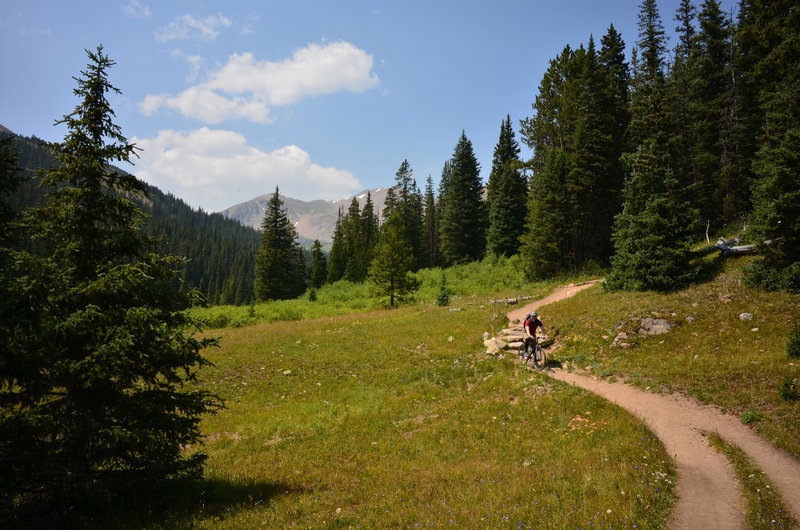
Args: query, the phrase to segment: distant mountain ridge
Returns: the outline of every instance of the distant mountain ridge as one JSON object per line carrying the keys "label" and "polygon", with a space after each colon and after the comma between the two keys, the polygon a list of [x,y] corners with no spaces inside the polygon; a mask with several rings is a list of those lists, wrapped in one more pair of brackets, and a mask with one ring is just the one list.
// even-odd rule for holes
{"label": "distant mountain ridge", "polygon": [[[332,242],[334,230],[340,207],[346,212],[355,196],[362,210],[364,206],[369,192],[373,205],[374,211],[379,217],[383,209],[389,188],[376,188],[363,191],[353,196],[337,201],[326,201],[322,200],[304,201],[281,195],[288,217],[294,224],[299,236],[301,245],[308,246],[317,238],[323,244]],[[220,212],[224,216],[237,220],[243,225],[259,229],[263,221],[267,205],[273,194],[269,193],[236,205]]]}
{"label": "distant mountain ridge", "polygon": [[[146,185],[148,196],[135,199],[146,216],[142,229],[146,234],[157,237],[161,242],[157,250],[168,255],[184,256],[189,261],[180,268],[180,286],[186,291],[199,287],[211,304],[244,304],[253,300],[254,264],[261,237],[258,232],[218,213],[208,213],[194,209],[180,199],[153,186]],[[7,198],[14,212],[20,212],[27,208],[44,204],[46,190],[39,186],[36,170],[53,167],[58,164],[51,151],[35,137],[20,137],[0,124],[0,138],[13,135],[19,157],[17,164],[26,176],[18,188]]]}

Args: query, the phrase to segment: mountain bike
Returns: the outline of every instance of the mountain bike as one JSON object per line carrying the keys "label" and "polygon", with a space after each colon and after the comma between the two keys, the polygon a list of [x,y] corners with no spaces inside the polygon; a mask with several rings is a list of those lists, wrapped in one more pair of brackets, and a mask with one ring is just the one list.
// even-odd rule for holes
{"label": "mountain bike", "polygon": [[546,352],[542,349],[539,338],[538,336],[532,345],[530,341],[526,341],[518,348],[518,354],[521,362],[526,363],[529,359],[533,358],[533,368],[540,372],[547,364]]}

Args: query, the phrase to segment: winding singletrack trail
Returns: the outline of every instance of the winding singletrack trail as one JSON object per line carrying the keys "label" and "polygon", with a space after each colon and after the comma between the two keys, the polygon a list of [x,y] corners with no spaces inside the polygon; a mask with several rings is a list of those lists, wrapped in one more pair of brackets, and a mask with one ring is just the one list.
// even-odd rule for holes
{"label": "winding singletrack trail", "polygon": [[[738,446],[761,468],[775,485],[796,521],[800,521],[800,462],[768,443],[734,416],[724,414],[715,407],[701,405],[691,399],[677,395],[660,395],[637,389],[622,382],[610,382],[556,368],[547,370],[550,377],[586,389],[624,408],[645,422],[664,444],[667,451],[676,461],[678,477],[677,489],[678,499],[668,526],[674,529],[732,529],[745,527],[745,505],[739,483],[728,460],[711,446],[701,431],[717,432],[725,440]],[[547,304],[563,299],[591,286],[593,283],[559,288],[547,297],[508,313],[509,321],[522,318],[529,312]]]}

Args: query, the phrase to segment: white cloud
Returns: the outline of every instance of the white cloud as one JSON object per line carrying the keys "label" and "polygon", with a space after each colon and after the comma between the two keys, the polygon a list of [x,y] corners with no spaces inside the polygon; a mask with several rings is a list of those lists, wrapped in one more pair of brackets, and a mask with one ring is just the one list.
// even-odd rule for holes
{"label": "white cloud", "polygon": [[145,20],[150,19],[152,14],[148,5],[144,5],[136,0],[129,0],[128,4],[122,6],[121,8],[124,15],[130,18]]}
{"label": "white cloud", "polygon": [[183,58],[190,67],[190,71],[186,79],[187,82],[194,82],[198,77],[200,72],[204,66],[205,62],[204,57],[197,55],[190,55],[185,53],[179,49],[174,49],[171,54],[174,57]]}
{"label": "white cloud", "polygon": [[163,43],[172,40],[198,39],[202,40],[211,41],[215,40],[222,28],[227,28],[231,26],[232,22],[220,13],[216,15],[210,16],[203,19],[197,19],[188,14],[177,18],[164,27],[156,30],[155,35],[156,40]]}
{"label": "white cloud", "polygon": [[244,135],[232,131],[211,129],[204,127],[190,132],[163,130],[153,139],[133,138],[132,142],[142,149],[134,171],[139,178],[181,198],[194,207],[201,207],[208,211],[218,211],[263,194],[273,192],[276,185],[280,187],[281,193],[299,199],[337,199],[364,188],[350,171],[329,167],[324,167],[312,162],[308,153],[294,144],[266,153],[248,145]]}
{"label": "white cloud", "polygon": [[183,115],[209,123],[219,123],[227,119],[245,118],[258,123],[269,122],[269,109],[273,106],[290,105],[304,98],[345,91],[359,93],[379,86],[378,75],[373,72],[373,57],[347,41],[324,45],[312,44],[295,52],[292,57],[279,62],[256,60],[252,53],[232,54],[228,62],[210,75],[207,82],[191,87],[175,97],[148,96],[140,106],[143,112],[151,114],[163,106],[179,110]]}

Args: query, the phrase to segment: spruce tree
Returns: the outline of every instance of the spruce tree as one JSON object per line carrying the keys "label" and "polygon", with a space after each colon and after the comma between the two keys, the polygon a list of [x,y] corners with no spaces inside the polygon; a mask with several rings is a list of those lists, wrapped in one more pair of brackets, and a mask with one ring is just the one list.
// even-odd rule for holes
{"label": "spruce tree", "polygon": [[94,504],[129,487],[150,487],[153,481],[201,474],[205,455],[184,449],[200,442],[200,416],[218,409],[221,401],[192,384],[199,368],[207,364],[200,352],[217,341],[192,336],[199,323],[180,310],[197,299],[197,295],[183,295],[175,288],[182,259],[153,253],[154,241],[141,234],[142,214],[132,200],[145,196],[143,183],[111,167],[112,163],[129,162],[135,149],[122,134],[106,95],[120,92],[108,81],[108,70],[115,64],[100,48],[88,52],[89,64],[76,80],[79,105],[61,120],[68,130],[63,142],[49,144],[59,163],[39,176],[49,191],[45,206],[26,212],[20,228],[25,235],[41,241],[38,254],[16,251],[14,279],[24,297],[13,325],[4,324],[3,342],[10,346],[0,360],[0,443],[5,459],[0,474],[2,504],[23,510],[29,502],[41,502],[52,511],[71,510],[85,502]]}
{"label": "spruce tree", "polygon": [[433,189],[433,184],[431,176],[429,175],[426,182],[425,201],[425,211],[423,221],[423,256],[422,267],[429,268],[438,267],[440,263],[439,240],[439,213]]}
{"label": "spruce tree", "polygon": [[473,152],[472,144],[463,131],[451,160],[449,181],[447,187],[440,229],[441,252],[445,263],[450,264],[462,263],[481,259],[484,255],[486,243],[486,232],[488,221],[482,196],[482,184],[479,176],[480,166]]}
{"label": "spruce tree", "polygon": [[413,177],[413,171],[408,161],[404,160],[396,173],[394,191],[393,208],[400,213],[405,232],[410,244],[409,250],[413,257],[415,265],[414,270],[418,269],[422,263],[422,229],[423,217],[422,196]]}
{"label": "spruce tree", "polygon": [[381,228],[379,241],[374,250],[374,257],[370,266],[367,279],[374,291],[380,295],[389,297],[389,306],[394,307],[396,303],[402,301],[418,289],[419,283],[411,274],[414,264],[413,256],[409,252],[410,243],[405,233],[402,216],[399,211],[394,211],[389,217]]}
{"label": "spruce tree", "polygon": [[310,279],[311,286],[315,288],[321,288],[327,279],[327,261],[321,247],[321,243],[316,238],[312,247],[312,259]]}
{"label": "spruce tree", "polygon": [[489,224],[487,235],[487,249],[496,255],[510,256],[518,253],[519,239],[524,230],[527,211],[527,180],[521,171],[520,148],[515,138],[509,114],[501,124],[499,140],[495,148],[491,172],[487,186],[487,204]]}
{"label": "spruce tree", "polygon": [[304,264],[298,243],[296,230],[287,215],[280,197],[278,186],[268,204],[261,227],[262,235],[261,244],[255,261],[255,295],[260,300],[279,300],[295,298],[299,296],[305,291]]}
{"label": "spruce tree", "polygon": [[591,35],[589,43],[580,63],[581,68],[577,73],[580,82],[572,145],[572,162],[569,177],[575,208],[573,213],[574,231],[569,251],[573,257],[573,266],[577,268],[591,261],[605,266],[612,252],[611,239],[613,220],[620,208],[620,194],[624,178],[619,159],[622,154],[616,135],[618,131],[616,121],[619,114],[613,90],[613,81],[601,64]]}
{"label": "spruce tree", "polygon": [[[614,122],[615,124],[613,136],[615,153],[622,153],[626,151],[627,143],[628,127],[630,119],[629,106],[629,92],[630,76],[629,67],[625,57],[625,42],[612,23],[601,41],[601,47],[599,58],[600,63],[607,73],[610,91],[613,95],[613,106],[615,114]],[[624,175],[624,169],[618,157],[615,170],[616,175],[611,177],[621,182]]]}
{"label": "spruce tree", "polygon": [[536,115],[523,121],[522,138],[534,151],[534,156],[527,166],[532,170],[528,203],[527,233],[523,238],[523,260],[531,274],[540,277],[578,269],[591,261],[606,264],[611,253],[610,237],[614,216],[620,209],[620,195],[624,174],[620,159],[625,144],[627,121],[627,65],[624,59],[624,44],[612,28],[604,39],[605,46],[598,55],[591,35],[587,47],[581,46],[576,50],[566,47],[545,72],[533,108]]}
{"label": "spruce tree", "polygon": [[[800,75],[794,75],[780,84],[765,106],[767,110],[764,142],[757,154],[754,164],[756,179],[753,189],[753,210],[749,230],[749,237],[758,244],[762,259],[751,266],[748,271],[748,278],[751,283],[770,289],[785,289],[793,293],[800,293],[800,171]],[[795,49],[800,51],[800,43],[795,43]],[[795,66],[800,70],[800,63]]]}
{"label": "spruce tree", "polygon": [[527,274],[533,279],[542,279],[552,276],[569,267],[565,241],[559,234],[570,224],[569,209],[565,204],[566,198],[562,191],[566,186],[568,169],[566,153],[562,148],[550,149],[544,166],[531,181],[527,218],[527,229],[521,239],[522,246],[521,253]]}
{"label": "spruce tree", "polygon": [[330,284],[336,282],[344,277],[347,258],[345,247],[343,221],[343,212],[340,207],[332,238],[332,245],[329,257],[328,275],[327,280]]}
{"label": "spruce tree", "polygon": [[362,225],[360,207],[357,200],[354,196],[342,223],[344,238],[344,245],[346,260],[344,278],[349,281],[356,283],[365,280],[368,264],[364,260],[364,256],[362,252],[361,229]]}
{"label": "spruce tree", "polygon": [[379,235],[379,222],[374,210],[374,204],[371,198],[371,193],[368,191],[364,207],[361,212],[361,218],[359,240],[359,258],[362,264],[360,269],[364,272],[361,278],[362,282],[365,278],[373,258],[374,247],[377,243]]}
{"label": "spruce tree", "polygon": [[634,139],[639,143],[635,152],[626,155],[625,160],[630,172],[623,189],[624,202],[622,212],[616,217],[613,238],[616,252],[612,259],[612,270],[606,279],[606,287],[613,289],[641,290],[646,289],[668,290],[680,287],[693,279],[696,272],[690,261],[690,249],[697,212],[688,200],[688,190],[682,176],[675,173],[675,135],[665,99],[666,86],[664,74],[663,52],[665,39],[654,0],[645,0],[641,6],[639,46],[642,52],[642,61],[638,62],[634,73],[633,116],[631,127],[635,129]]}

